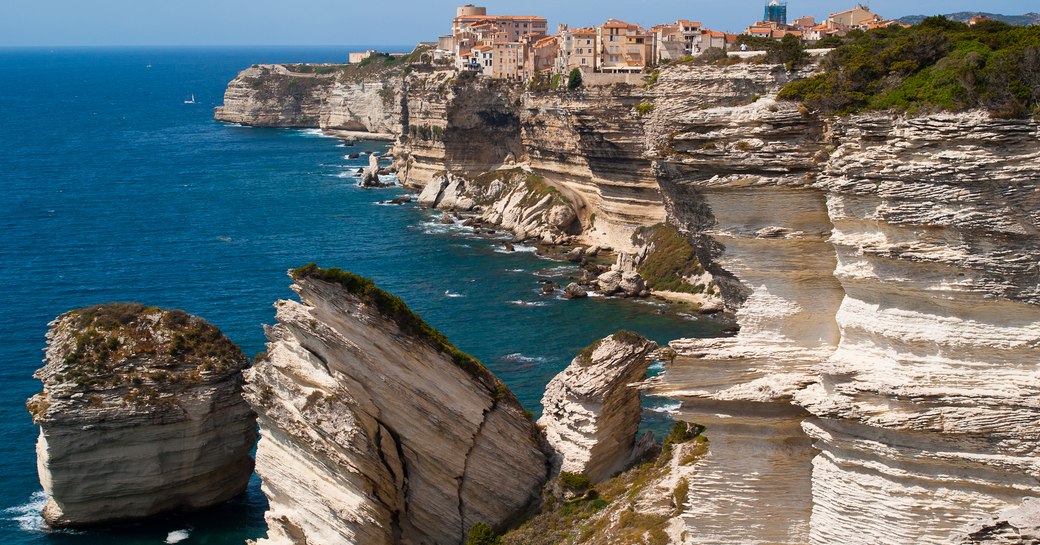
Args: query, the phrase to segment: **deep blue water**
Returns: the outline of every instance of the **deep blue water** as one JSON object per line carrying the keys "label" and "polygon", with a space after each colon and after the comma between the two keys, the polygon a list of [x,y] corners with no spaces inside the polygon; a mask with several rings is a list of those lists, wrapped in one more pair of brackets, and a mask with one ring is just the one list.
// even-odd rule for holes
{"label": "deep blue water", "polygon": [[[492,242],[436,225],[432,213],[413,207],[377,206],[402,190],[360,190],[344,175],[366,159],[347,161],[340,143],[309,131],[243,128],[213,122],[211,108],[220,103],[225,84],[242,68],[257,62],[340,62],[346,55],[347,47],[315,49],[0,49],[0,274],[3,290],[0,324],[0,540],[4,544],[161,544],[171,530],[189,530],[185,544],[236,544],[263,535],[264,500],[255,477],[247,495],[213,512],[102,531],[46,532],[35,515],[42,498],[35,468],[34,442],[37,432],[24,408],[24,400],[41,388],[31,374],[40,364],[48,320],[69,309],[107,301],[134,301],[186,310],[209,319],[251,354],[264,350],[261,324],[273,322],[273,301],[292,296],[285,270],[312,261],[368,275],[397,295],[464,350],[481,359],[514,389],[526,407],[536,411],[544,384],[587,344],[625,326],[662,342],[681,336],[712,336],[725,325],[712,319],[685,319],[644,303],[607,300],[566,301],[539,296],[536,274],[561,266],[527,253],[495,253]],[[382,143],[361,143],[354,150],[383,150]],[[200,104],[182,104],[193,93]]]}

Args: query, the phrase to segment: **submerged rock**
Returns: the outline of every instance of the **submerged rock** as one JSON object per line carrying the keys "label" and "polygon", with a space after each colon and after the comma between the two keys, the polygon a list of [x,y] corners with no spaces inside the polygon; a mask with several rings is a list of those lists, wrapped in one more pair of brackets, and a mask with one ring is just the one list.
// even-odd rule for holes
{"label": "submerged rock", "polygon": [[268,357],[247,373],[247,397],[258,413],[262,437],[257,450],[257,469],[271,505],[266,517],[271,529],[261,544],[320,543],[388,544],[393,543],[462,543],[469,528],[483,521],[501,529],[536,499],[548,475],[548,462],[538,431],[511,392],[480,363],[457,349],[392,296],[378,289],[368,280],[336,269],[322,270],[312,265],[292,272],[300,302],[282,301],[276,305],[278,324],[268,330]]}
{"label": "submerged rock", "polygon": [[42,515],[52,527],[76,527],[143,518],[164,513],[190,511],[222,503],[244,491],[254,466],[250,453],[256,439],[255,416],[242,397],[242,370],[249,366],[249,359],[212,324],[178,310],[167,310],[130,303],[114,303],[67,312],[51,323],[45,366],[33,375],[44,382],[44,390],[26,403],[41,431],[37,446],[37,462],[41,483],[49,498]]}
{"label": "submerged rock", "polygon": [[[651,362],[649,356],[658,345],[632,332],[622,331],[595,343],[577,356],[565,370],[550,381],[542,401],[544,412],[538,423],[543,428],[549,443],[556,452],[554,467],[561,471],[584,474],[594,482],[603,480],[622,470],[643,454],[637,447],[637,434],[642,412],[639,393],[631,384],[643,380]],[[654,442],[643,440],[640,445],[652,446]]]}

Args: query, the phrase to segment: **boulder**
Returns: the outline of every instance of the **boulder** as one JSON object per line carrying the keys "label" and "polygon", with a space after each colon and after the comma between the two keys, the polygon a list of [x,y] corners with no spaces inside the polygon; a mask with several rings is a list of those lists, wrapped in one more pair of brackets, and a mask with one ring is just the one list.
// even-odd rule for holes
{"label": "boulder", "polygon": [[577,283],[571,283],[567,285],[562,296],[566,299],[577,299],[589,297],[587,291]]}

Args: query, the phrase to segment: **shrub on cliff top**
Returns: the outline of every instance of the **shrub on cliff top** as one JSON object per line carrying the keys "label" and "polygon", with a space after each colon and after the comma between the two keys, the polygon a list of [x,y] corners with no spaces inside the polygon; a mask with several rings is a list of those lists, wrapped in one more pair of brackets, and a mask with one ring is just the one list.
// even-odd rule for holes
{"label": "shrub on cliff top", "polygon": [[338,284],[367,303],[372,305],[385,317],[396,323],[403,333],[422,339],[440,352],[449,356],[455,364],[486,386],[493,397],[497,400],[505,399],[520,407],[519,403],[505,385],[485,368],[478,360],[455,347],[444,335],[428,324],[407,307],[403,300],[377,287],[372,280],[353,273],[336,268],[323,269],[313,263],[291,270],[290,275],[296,281],[307,278]]}
{"label": "shrub on cliff top", "polygon": [[843,115],[866,110],[892,110],[914,114],[984,108],[995,117],[1008,118],[1024,117],[1040,110],[1040,27],[1014,27],[992,20],[972,26],[933,16],[910,28],[896,26],[851,34],[823,62],[824,74],[789,84],[781,91],[779,98],[799,101],[822,113]]}

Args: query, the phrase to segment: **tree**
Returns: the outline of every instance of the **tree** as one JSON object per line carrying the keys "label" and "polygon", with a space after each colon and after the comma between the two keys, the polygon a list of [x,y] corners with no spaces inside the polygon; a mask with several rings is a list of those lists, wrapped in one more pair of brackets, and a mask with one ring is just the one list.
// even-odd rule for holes
{"label": "tree", "polygon": [[576,89],[582,85],[583,81],[581,71],[577,68],[573,68],[569,74],[567,84],[568,89],[572,90]]}

